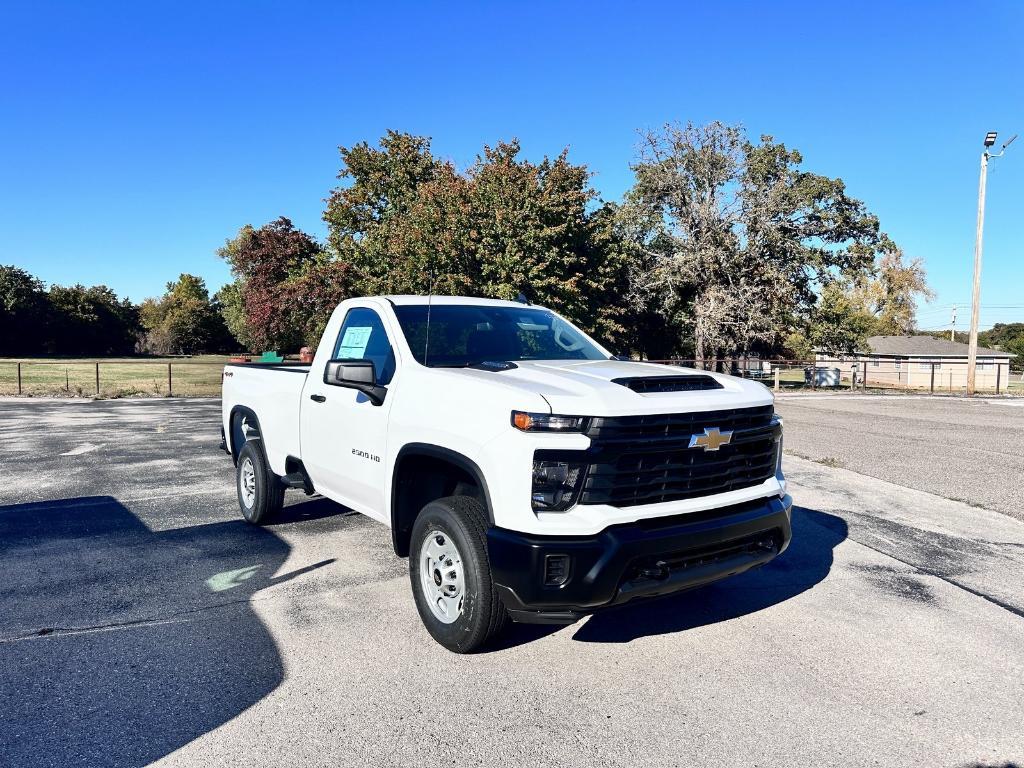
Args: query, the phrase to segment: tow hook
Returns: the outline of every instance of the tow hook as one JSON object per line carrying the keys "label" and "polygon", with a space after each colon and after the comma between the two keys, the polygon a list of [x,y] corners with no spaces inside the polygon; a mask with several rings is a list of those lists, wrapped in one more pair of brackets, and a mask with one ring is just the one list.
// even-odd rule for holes
{"label": "tow hook", "polygon": [[650,579],[663,580],[667,578],[670,574],[668,565],[664,560],[660,560],[649,566],[640,568],[640,575]]}

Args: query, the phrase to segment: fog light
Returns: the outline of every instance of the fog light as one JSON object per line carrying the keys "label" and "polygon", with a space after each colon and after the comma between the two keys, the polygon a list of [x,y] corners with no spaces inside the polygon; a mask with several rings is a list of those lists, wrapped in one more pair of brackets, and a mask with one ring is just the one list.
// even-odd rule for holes
{"label": "fog light", "polygon": [[566,555],[546,555],[544,567],[544,584],[548,586],[560,586],[564,584],[568,581],[570,573],[570,558]]}

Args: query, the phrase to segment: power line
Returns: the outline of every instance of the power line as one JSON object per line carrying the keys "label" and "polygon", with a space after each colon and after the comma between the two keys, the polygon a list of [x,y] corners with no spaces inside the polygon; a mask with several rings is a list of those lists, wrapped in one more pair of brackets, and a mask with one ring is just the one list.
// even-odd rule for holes
{"label": "power line", "polygon": [[[923,313],[930,313],[947,311],[954,306],[962,306],[969,302],[956,302],[955,304],[943,305],[935,307],[930,306],[920,311]],[[1009,309],[1024,308],[1024,304],[983,304],[979,306],[984,309],[1011,308]]]}

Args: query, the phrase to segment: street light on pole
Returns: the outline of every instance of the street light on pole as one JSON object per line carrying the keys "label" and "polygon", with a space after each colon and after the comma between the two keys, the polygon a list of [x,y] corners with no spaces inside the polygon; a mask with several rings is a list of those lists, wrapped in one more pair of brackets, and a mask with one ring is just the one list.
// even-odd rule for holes
{"label": "street light on pole", "polygon": [[990,158],[1002,157],[1007,147],[1017,138],[1016,134],[1003,144],[998,154],[992,154],[989,148],[995,144],[997,132],[991,131],[986,134],[983,144],[985,148],[981,156],[975,254],[974,255],[974,274],[972,298],[972,307],[969,344],[967,382],[967,394],[972,397],[975,393],[975,380],[980,301],[980,290],[984,215],[988,162]]}

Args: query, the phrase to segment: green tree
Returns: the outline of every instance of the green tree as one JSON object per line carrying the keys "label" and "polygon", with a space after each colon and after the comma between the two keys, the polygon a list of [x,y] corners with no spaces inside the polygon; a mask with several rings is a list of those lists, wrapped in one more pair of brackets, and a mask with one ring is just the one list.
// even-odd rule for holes
{"label": "green tree", "polygon": [[1017,322],[1013,323],[995,323],[992,328],[979,332],[979,340],[988,346],[1000,349],[1005,349],[1007,344],[1011,344],[1015,343],[1024,336],[1024,323]]}
{"label": "green tree", "polygon": [[914,259],[909,262],[904,261],[903,253],[889,240],[882,242],[883,252],[873,273],[856,280],[850,291],[852,302],[874,317],[872,335],[910,335],[916,331],[916,313],[918,296],[929,300],[935,296],[928,285],[922,259]]}
{"label": "green tree", "polygon": [[[846,354],[865,349],[867,338],[872,335],[875,328],[875,317],[853,298],[841,283],[835,282],[824,287],[819,301],[811,312],[808,339],[813,348],[832,355]],[[808,349],[801,350],[806,357]]]}
{"label": "green tree", "polygon": [[47,294],[52,310],[46,347],[49,354],[81,356],[127,355],[135,352],[140,330],[139,309],[127,299],[119,299],[113,291],[105,286],[86,287],[80,284],[70,286],[51,286]]}
{"label": "green tree", "polygon": [[221,316],[232,338],[240,344],[242,349],[250,350],[254,347],[247,333],[242,285],[240,281],[236,280],[221,287],[213,297],[212,303]]}
{"label": "green tree", "polygon": [[197,276],[182,273],[176,281],[167,283],[166,294],[159,300],[147,299],[140,308],[140,320],[145,329],[144,346],[147,351],[159,354],[197,354],[222,350],[231,345],[229,333],[223,319],[211,299],[204,281]]}
{"label": "green tree", "polygon": [[18,356],[38,354],[43,351],[46,340],[46,328],[49,312],[49,302],[43,283],[25,271],[12,265],[0,266],[0,356]]}
{"label": "green tree", "polygon": [[603,203],[587,214],[587,236],[582,246],[586,268],[578,283],[586,300],[580,314],[573,319],[598,338],[610,349],[619,354],[626,354],[636,351],[654,349],[657,344],[659,321],[652,323],[650,317],[634,315],[622,300],[629,292],[631,271],[634,267],[632,253],[619,230],[616,203]]}
{"label": "green tree", "polygon": [[329,229],[329,250],[334,261],[352,265],[351,279],[359,293],[426,293],[475,295],[511,299],[524,292],[531,300],[550,306],[608,339],[624,336],[621,311],[609,300],[626,286],[626,251],[612,248],[618,233],[606,208],[593,206],[596,201],[585,167],[571,164],[566,153],[534,163],[521,158],[518,141],[504,142],[485,148],[467,173],[459,173],[451,163],[433,158],[428,139],[391,131],[381,139],[379,150],[363,143],[341,151],[343,167],[339,177],[346,183],[331,194],[324,217]]}
{"label": "green tree", "polygon": [[520,143],[513,141],[486,148],[470,172],[470,218],[471,242],[480,273],[479,289],[482,295],[512,300],[521,292],[575,320],[583,320],[591,314],[585,281],[596,276],[589,268],[588,257],[595,255],[590,243],[594,233],[586,209],[594,197],[586,167],[569,164],[566,150],[553,160],[545,158],[538,164],[519,159]]}
{"label": "green tree", "polygon": [[813,359],[814,355],[814,349],[813,345],[805,332],[797,329],[793,329],[788,334],[783,344],[782,353],[784,359],[796,361],[807,361]]}
{"label": "green tree", "polygon": [[978,337],[980,345],[1004,351],[1016,356],[1011,361],[1011,369],[1018,371],[1024,369],[1024,323],[996,323],[992,328],[978,333]]}
{"label": "green tree", "polygon": [[806,319],[808,336],[818,348],[830,353],[841,354],[865,349],[867,337],[877,335],[909,335],[914,333],[917,296],[933,297],[927,283],[923,265],[919,258],[905,263],[902,252],[887,238],[883,237],[879,244],[881,253],[876,264],[850,278],[837,279],[825,287],[816,306],[809,313]]}
{"label": "green tree", "polygon": [[[431,266],[449,275],[454,271],[443,270],[443,253],[424,252],[424,235],[438,235],[437,223],[447,223],[449,218],[444,212],[454,193],[458,200],[457,175],[450,163],[436,161],[430,151],[429,139],[389,130],[381,140],[379,149],[362,142],[349,148],[339,147],[342,163],[338,178],[344,182],[330,193],[323,217],[329,228],[328,245],[336,258],[354,266],[358,273],[362,290],[368,294],[426,292]],[[434,248],[444,250],[438,241]]]}

